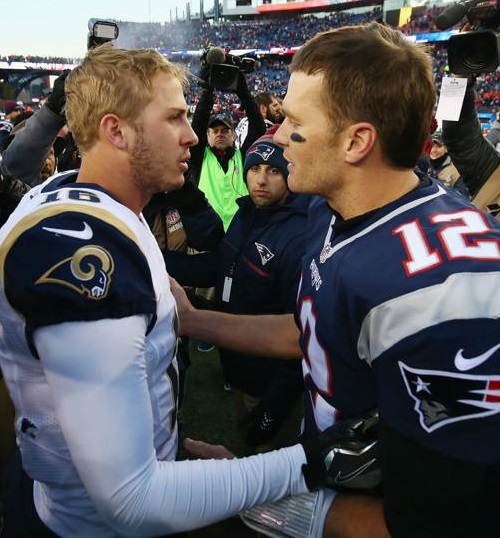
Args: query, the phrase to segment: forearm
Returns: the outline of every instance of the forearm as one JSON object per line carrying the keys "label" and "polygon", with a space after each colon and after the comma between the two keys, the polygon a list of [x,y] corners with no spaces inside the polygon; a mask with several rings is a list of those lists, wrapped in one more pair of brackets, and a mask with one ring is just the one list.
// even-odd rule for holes
{"label": "forearm", "polygon": [[187,176],[197,185],[199,183],[204,154],[207,143],[207,129],[210,112],[213,106],[213,92],[209,90],[204,90],[201,95],[197,106],[194,113],[191,125],[198,138],[198,144],[190,149],[191,157],[189,162],[190,168]]}
{"label": "forearm", "polygon": [[476,111],[474,100],[474,88],[470,83],[466,91],[459,121],[443,121],[443,138],[453,162],[467,186],[472,196],[476,194],[494,171],[500,164],[500,156],[483,135]]}
{"label": "forearm", "polygon": [[[153,420],[141,336],[148,326],[145,319],[139,324],[136,318],[79,323],[68,323],[36,330],[35,341],[49,381],[59,420],[76,469],[96,507],[109,526],[126,536],[150,536],[182,531],[204,526],[233,515],[251,505],[307,491],[301,469],[306,460],[301,445],[266,455],[243,459],[178,462],[157,460],[153,444]],[[113,346],[101,345],[105,340],[113,342]],[[71,345],[83,341],[88,343],[84,346]],[[55,339],[58,343],[58,349],[53,348]]]}
{"label": "forearm", "polygon": [[296,359],[300,359],[302,355],[299,345],[299,331],[296,325],[292,314],[272,315],[238,315],[212,311],[191,309],[181,316],[180,330],[182,334],[204,341],[208,341],[216,345],[244,353],[263,356]]}
{"label": "forearm", "polygon": [[224,237],[224,230],[222,222],[219,216],[205,200],[205,209],[188,215],[184,213],[181,214],[183,224],[187,237],[189,245],[199,251],[203,251],[214,250]]}
{"label": "forearm", "polygon": [[43,107],[27,120],[23,129],[16,133],[14,139],[3,155],[1,167],[3,174],[20,179],[31,186],[37,182],[45,157],[53,144],[59,131],[64,125],[64,119],[47,108]]}
{"label": "forearm", "polygon": [[14,414],[14,409],[3,378],[0,377],[0,459],[0,476],[1,474],[2,467],[5,463],[9,454],[15,445]]}
{"label": "forearm", "polygon": [[207,137],[206,132],[208,125],[208,121],[213,107],[214,97],[212,88],[207,90],[203,90],[201,94],[192,119],[192,127],[198,137],[200,146],[205,147],[207,143]]}
{"label": "forearm", "polygon": [[168,273],[178,281],[181,285],[195,287],[206,288],[214,286],[216,281],[216,261],[215,253],[209,253],[191,254],[175,251],[164,251],[163,255]]}
{"label": "forearm", "polygon": [[369,496],[342,494],[336,497],[328,513],[325,524],[324,533],[324,538],[391,538],[385,523],[382,499]]}

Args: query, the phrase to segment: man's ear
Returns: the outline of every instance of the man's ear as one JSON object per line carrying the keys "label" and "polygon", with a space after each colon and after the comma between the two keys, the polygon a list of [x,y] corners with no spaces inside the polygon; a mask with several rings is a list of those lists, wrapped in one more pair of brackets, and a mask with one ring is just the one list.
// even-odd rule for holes
{"label": "man's ear", "polygon": [[127,149],[129,142],[127,135],[127,127],[123,121],[116,115],[110,113],[103,116],[100,123],[101,136],[117,149],[122,150]]}
{"label": "man's ear", "polygon": [[351,125],[347,130],[347,146],[345,156],[346,162],[350,164],[357,164],[368,156],[371,152],[377,140],[377,132],[374,126],[367,122],[361,122]]}

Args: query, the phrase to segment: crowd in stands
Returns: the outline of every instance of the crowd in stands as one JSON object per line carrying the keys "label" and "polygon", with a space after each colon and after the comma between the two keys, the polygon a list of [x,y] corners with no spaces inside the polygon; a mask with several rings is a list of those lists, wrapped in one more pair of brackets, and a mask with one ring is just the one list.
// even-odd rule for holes
{"label": "crowd in stands", "polygon": [[0,54],[0,62],[6,62],[10,63],[14,62],[31,63],[39,63],[74,64],[80,60],[76,58],[59,57],[55,57],[24,55],[8,55],[8,56]]}
{"label": "crowd in stands", "polygon": [[494,109],[499,110],[500,106],[500,73],[496,70],[494,73],[488,74],[478,79],[477,84],[477,90],[478,88],[476,105],[480,108],[489,109]]}
{"label": "crowd in stands", "polygon": [[[188,102],[194,107],[197,102],[199,91],[197,75],[200,69],[199,58],[189,55],[187,51],[200,51],[212,44],[234,50],[249,49],[268,50],[274,47],[285,48],[297,47],[318,32],[345,25],[359,24],[368,20],[381,20],[383,11],[377,7],[367,12],[354,14],[348,11],[329,13],[324,16],[308,15],[297,15],[282,19],[255,21],[224,21],[214,24],[206,20],[178,20],[168,23],[138,23],[118,21],[120,32],[117,45],[127,48],[153,47],[168,55],[173,51],[184,51],[180,58],[186,64],[191,82],[187,95]],[[288,77],[288,67],[292,55],[261,55],[257,56],[254,72],[247,77],[249,87],[254,93],[269,91],[282,97],[286,92]],[[496,72],[479,78],[477,85],[478,94],[476,104],[481,109],[496,112],[500,106],[500,73]],[[413,16],[401,29],[407,35],[437,31],[435,21],[444,8],[434,6]],[[438,92],[443,76],[448,72],[446,44],[436,42],[433,46],[435,60],[434,73]],[[75,59],[56,57],[52,58],[36,56],[0,56],[0,61],[18,61],[46,63],[77,63]],[[216,101],[222,107],[232,106],[237,115],[238,110],[234,96],[230,94],[219,94]]]}
{"label": "crowd in stands", "polygon": [[410,18],[410,20],[404,25],[400,27],[400,30],[407,35],[413,35],[421,33],[430,33],[440,31],[436,26],[436,19],[443,12],[443,7],[439,7],[433,6],[424,12]]}
{"label": "crowd in stands", "polygon": [[198,50],[209,43],[214,43],[220,46],[228,46],[233,49],[267,49],[271,47],[284,47],[299,46],[316,33],[328,29],[350,24],[358,24],[367,20],[375,20],[382,17],[382,10],[378,7],[368,13],[354,14],[347,12],[335,12],[320,18],[312,15],[299,15],[277,20],[247,21],[226,21],[213,25],[206,21],[193,20],[189,21],[177,21],[173,23],[141,23],[119,22],[120,32],[118,43],[127,48],[138,48],[149,46],[170,50]]}

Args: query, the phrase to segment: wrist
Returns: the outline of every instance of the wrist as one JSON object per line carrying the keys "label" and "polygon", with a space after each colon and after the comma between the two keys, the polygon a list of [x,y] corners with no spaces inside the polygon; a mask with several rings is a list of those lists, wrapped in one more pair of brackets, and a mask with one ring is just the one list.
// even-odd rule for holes
{"label": "wrist", "polygon": [[302,466],[302,472],[307,487],[309,491],[314,491],[318,489],[323,485],[322,480],[324,473],[322,467],[322,463],[321,452],[318,440],[314,438],[303,438],[299,441],[304,451],[306,462]]}

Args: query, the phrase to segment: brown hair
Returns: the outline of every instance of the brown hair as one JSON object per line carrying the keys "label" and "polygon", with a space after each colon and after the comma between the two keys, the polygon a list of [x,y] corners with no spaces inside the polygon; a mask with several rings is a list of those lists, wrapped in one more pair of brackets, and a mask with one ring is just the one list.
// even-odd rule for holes
{"label": "brown hair", "polygon": [[328,116],[335,131],[342,128],[350,122],[366,121],[374,126],[377,131],[384,157],[389,164],[397,168],[411,168],[415,165],[429,131],[435,99],[435,91],[431,57],[423,47],[407,40],[401,32],[379,23],[371,23],[357,26],[348,26],[318,34],[301,47],[293,59],[290,70],[304,73],[308,75],[322,74],[324,78],[324,88],[323,97]]}
{"label": "brown hair", "polygon": [[87,151],[98,139],[100,121],[105,114],[112,113],[127,121],[133,122],[153,97],[153,80],[156,75],[163,73],[174,76],[185,87],[187,83],[183,68],[170,62],[154,49],[130,50],[115,48],[110,44],[105,44],[89,51],[81,63],[69,75],[65,83],[66,103],[66,115],[69,128],[81,152]]}

